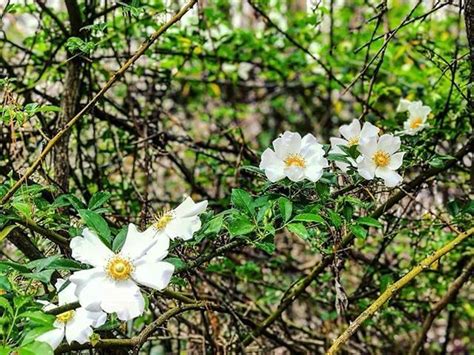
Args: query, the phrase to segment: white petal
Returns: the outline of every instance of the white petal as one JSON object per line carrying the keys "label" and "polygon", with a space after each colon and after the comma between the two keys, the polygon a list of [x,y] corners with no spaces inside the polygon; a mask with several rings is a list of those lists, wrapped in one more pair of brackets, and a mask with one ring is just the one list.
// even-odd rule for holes
{"label": "white petal", "polygon": [[206,210],[208,203],[208,201],[206,200],[196,203],[193,201],[191,197],[187,197],[178,207],[174,209],[174,212],[176,216],[181,217],[191,217],[196,216],[202,213]]}
{"label": "white petal", "polygon": [[323,170],[318,168],[314,166],[312,166],[305,169],[305,177],[312,182],[316,182],[317,181],[321,178],[323,174]]}
{"label": "white petal", "polygon": [[108,282],[106,286],[105,293],[102,297],[101,308],[108,313],[116,313],[120,320],[127,321],[137,317],[143,314],[145,304],[144,299],[137,285],[131,280],[124,280],[126,281],[114,282]]}
{"label": "white petal", "polygon": [[143,285],[154,289],[161,290],[167,287],[168,284],[175,269],[173,265],[167,262],[156,262],[152,263],[146,262],[139,262],[136,266],[134,272],[133,277],[135,281]]}
{"label": "white petal", "polygon": [[338,146],[348,146],[348,141],[344,139],[335,137],[331,137],[330,140],[332,150],[331,151],[332,153],[336,153],[338,154],[343,153],[342,149]]}
{"label": "white petal", "polygon": [[148,231],[143,232],[139,232],[136,226],[131,222],[128,227],[126,239],[122,248],[120,254],[129,258],[132,260],[138,259],[142,256],[152,247],[156,240],[153,234]]}
{"label": "white petal", "polygon": [[359,142],[358,149],[362,154],[364,156],[369,157],[371,158],[377,149],[377,138],[375,137],[370,137],[372,138],[368,138],[363,141]]}
{"label": "white petal", "polygon": [[324,156],[325,152],[322,145],[316,142],[314,143],[303,146],[302,147],[300,154],[305,158],[305,160],[311,159],[313,157],[321,158]]}
{"label": "white petal", "polygon": [[100,311],[100,304],[105,291],[106,285],[109,281],[109,280],[102,268],[95,268],[76,272],[70,276],[70,281],[76,284],[76,294],[82,307],[83,307],[90,311]]}
{"label": "white petal", "polygon": [[64,337],[65,332],[64,327],[60,327],[62,328],[57,328],[49,331],[43,334],[36,338],[37,341],[48,343],[53,349],[55,349],[59,346],[62,341]]}
{"label": "white petal", "polygon": [[377,168],[375,174],[378,177],[383,179],[384,180],[384,184],[388,187],[393,187],[401,183],[402,182],[402,178],[399,174],[394,171],[387,168]]}
{"label": "white petal", "polygon": [[65,333],[67,342],[70,344],[74,341],[76,341],[81,344],[82,344],[88,341],[93,332],[91,327],[93,320],[88,317],[88,312],[84,308],[80,308],[75,311],[74,317],[70,321],[66,323],[66,328]]}
{"label": "white petal", "polygon": [[375,165],[372,161],[372,159],[365,157],[358,157],[361,158],[357,160],[358,170],[359,175],[368,180],[372,180],[374,178],[375,174],[376,167]]}
{"label": "white petal", "polygon": [[87,228],[85,228],[82,233],[83,237],[78,236],[71,240],[70,245],[72,252],[72,257],[81,262],[89,264],[93,266],[103,266],[110,257],[113,256],[113,252],[104,245],[96,234],[92,231]]}
{"label": "white petal", "polygon": [[304,149],[305,146],[310,146],[314,144],[318,144],[318,142],[316,138],[312,134],[308,133],[302,138],[301,145],[301,149]]}
{"label": "white petal", "polygon": [[378,149],[386,152],[390,154],[394,154],[396,152],[400,149],[401,142],[400,137],[394,137],[393,135],[389,134],[384,134],[379,138],[378,145]]}
{"label": "white petal", "polygon": [[172,239],[179,238],[184,240],[188,240],[192,238],[194,233],[201,228],[201,222],[198,216],[183,218],[176,218],[169,222],[166,226],[164,231],[168,237]]}
{"label": "white petal", "polygon": [[285,172],[285,174],[291,181],[298,182],[304,179],[305,175],[305,169],[298,167],[294,166],[290,166],[284,170]]}
{"label": "white petal", "polygon": [[412,102],[409,100],[404,99],[400,99],[399,105],[397,106],[396,111],[397,112],[405,112],[407,111],[409,106]]}
{"label": "white petal", "polygon": [[[76,285],[73,283],[69,281],[69,284],[63,289],[58,293],[58,302],[59,306],[65,305],[66,304],[75,302],[78,300],[76,295],[75,294],[76,289]],[[55,285],[56,290],[60,290],[63,285],[65,284],[66,280],[62,279],[58,279]]]}
{"label": "white petal", "polygon": [[296,154],[300,152],[301,144],[302,139],[299,133],[295,133],[287,131],[281,136],[273,141],[273,146],[277,157],[283,160],[290,154]]}
{"label": "white petal", "polygon": [[264,170],[267,177],[271,182],[275,182],[284,178],[285,177],[284,172],[285,163],[279,158],[276,155],[271,149],[267,148],[262,155],[260,166],[260,168]]}
{"label": "white petal", "polygon": [[379,133],[380,129],[369,122],[365,122],[362,128],[360,135],[359,144],[364,144],[365,141],[373,137],[377,137]]}
{"label": "white petal", "polygon": [[345,162],[335,161],[335,163],[336,167],[342,171],[344,173],[346,173],[347,172],[349,167],[350,167],[350,164],[344,163]]}
{"label": "white petal", "polygon": [[342,125],[339,129],[340,132],[343,137],[348,140],[354,137],[359,137],[359,136],[361,132],[361,128],[359,120],[355,119],[354,118],[350,125]]}
{"label": "white petal", "polygon": [[398,152],[400,153],[393,154],[390,158],[390,162],[388,166],[388,168],[392,170],[396,170],[401,167],[401,166],[403,162],[403,157],[405,153],[406,152]]}
{"label": "white petal", "polygon": [[143,260],[150,262],[160,261],[164,259],[168,254],[168,252],[170,241],[169,237],[163,234],[156,239],[156,243],[147,252],[142,258],[136,260],[136,264]]}

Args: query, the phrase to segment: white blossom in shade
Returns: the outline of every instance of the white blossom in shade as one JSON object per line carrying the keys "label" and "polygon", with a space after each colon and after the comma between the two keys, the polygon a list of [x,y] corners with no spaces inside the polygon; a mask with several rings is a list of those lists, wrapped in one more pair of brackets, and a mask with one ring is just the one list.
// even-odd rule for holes
{"label": "white blossom in shade", "polygon": [[[344,146],[349,147],[362,144],[369,139],[378,136],[379,128],[378,128],[369,122],[365,122],[361,129],[360,120],[354,119],[349,125],[342,125],[339,129],[342,138],[334,137],[330,138],[331,148],[330,154],[346,154],[339,146]],[[350,157],[347,158],[350,164],[344,162],[336,161],[335,163],[338,168],[344,172],[346,172],[350,166],[356,167],[357,165],[356,161]]]}
{"label": "white blossom in shade", "polygon": [[263,153],[261,159],[260,168],[264,170],[267,177],[272,183],[288,177],[292,181],[297,182],[306,179],[315,182],[319,180],[323,173],[323,169],[328,167],[328,162],[324,155],[325,153],[322,145],[318,143],[316,139],[312,134],[308,134],[301,138],[300,134],[287,131],[282,135],[273,141],[273,146],[274,150],[267,148]]}
{"label": "white blossom in shade", "polygon": [[[54,324],[54,329],[40,335],[36,340],[47,343],[55,350],[65,338],[70,345],[74,341],[82,344],[88,341],[93,332],[92,328],[98,327],[104,324],[107,317],[106,313],[100,311],[89,311],[82,307],[72,310],[70,310],[57,315]],[[58,279],[55,286],[57,290],[61,291],[58,294],[58,305],[61,306],[71,303],[77,302],[77,298],[75,295],[76,286],[71,282],[61,290],[64,285],[66,281],[62,279]],[[48,310],[55,308],[56,306],[48,302],[43,309]]]}
{"label": "white blossom in shade", "polygon": [[425,105],[420,101],[416,101],[408,104],[408,118],[404,124],[404,133],[410,135],[414,135],[421,130],[427,126],[426,122],[429,114],[431,112],[431,108]]}
{"label": "white blossom in shade", "polygon": [[164,235],[171,239],[180,238],[184,240],[188,240],[192,238],[194,233],[198,231],[201,227],[201,222],[199,215],[205,211],[209,202],[206,200],[196,203],[192,199],[191,197],[187,197],[179,206],[172,210],[166,211],[158,215],[154,224],[144,232],[153,235]]}
{"label": "white blossom in shade", "polygon": [[397,152],[400,148],[400,138],[389,134],[383,134],[380,138],[374,137],[369,139],[359,146],[359,150],[361,153],[357,160],[359,174],[364,178],[371,181],[375,177],[383,179],[386,186],[389,187],[393,187],[401,183],[402,177],[395,171],[401,167],[403,160],[404,152]]}
{"label": "white blossom in shade", "polygon": [[396,109],[396,112],[404,112],[408,111],[408,108],[412,101],[405,99],[400,99],[400,101]]}
{"label": "white blossom in shade", "polygon": [[141,285],[160,290],[164,289],[168,284],[174,271],[174,266],[162,260],[168,255],[169,238],[157,235],[151,231],[139,232],[134,224],[129,224],[125,242],[119,253],[114,253],[104,244],[95,233],[86,228],[80,236],[73,238],[70,244],[72,252],[72,257],[84,263],[91,264],[93,268],[76,272],[69,278],[76,286],[75,293],[80,303],[86,310],[95,311],[103,310],[108,313],[116,313],[120,320],[127,321],[141,315],[144,311],[145,302],[139,287]]}

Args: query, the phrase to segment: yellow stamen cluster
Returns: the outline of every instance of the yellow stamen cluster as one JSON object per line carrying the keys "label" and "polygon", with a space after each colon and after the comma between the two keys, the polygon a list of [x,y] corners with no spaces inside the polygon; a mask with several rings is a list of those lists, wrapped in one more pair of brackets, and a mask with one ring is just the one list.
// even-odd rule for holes
{"label": "yellow stamen cluster", "polygon": [[293,167],[305,168],[306,166],[306,162],[304,158],[299,154],[289,154],[285,160],[284,161],[285,165],[288,167]]}
{"label": "yellow stamen cluster", "polygon": [[409,125],[411,129],[416,129],[423,123],[423,119],[420,117],[415,117],[410,120],[410,124]]}
{"label": "yellow stamen cluster", "polygon": [[356,145],[360,144],[359,143],[359,137],[357,136],[353,136],[355,137],[351,137],[348,141],[348,146],[350,147]]}
{"label": "yellow stamen cluster", "polygon": [[130,260],[119,255],[114,255],[108,262],[105,268],[107,275],[114,280],[121,281],[129,279],[134,269],[133,265]]}
{"label": "yellow stamen cluster", "polygon": [[156,221],[154,224],[155,228],[159,229],[157,230],[162,230],[173,220],[174,216],[172,212],[173,211],[166,211],[156,216],[155,217]]}
{"label": "yellow stamen cluster", "polygon": [[384,151],[379,150],[375,152],[372,158],[373,161],[377,167],[386,167],[390,162],[390,155]]}
{"label": "yellow stamen cluster", "polygon": [[56,318],[57,321],[65,324],[71,320],[74,316],[75,315],[75,311],[73,310],[71,310],[57,315]]}

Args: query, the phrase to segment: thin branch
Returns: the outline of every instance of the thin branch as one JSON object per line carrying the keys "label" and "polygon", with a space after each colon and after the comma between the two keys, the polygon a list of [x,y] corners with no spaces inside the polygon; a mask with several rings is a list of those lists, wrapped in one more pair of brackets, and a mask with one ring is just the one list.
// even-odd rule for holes
{"label": "thin branch", "polygon": [[38,158],[35,160],[27,171],[3,197],[0,202],[0,206],[4,205],[30,176],[31,176],[54,146],[59,141],[61,137],[65,135],[78,120],[92,108],[93,108],[98,101],[110,88],[145,52],[155,41],[175,23],[179,21],[197,2],[197,0],[191,0],[174,16],[156,31],[144,42],[142,44],[131,58],[116,72],[112,76],[99,92],[66,124],[64,128],[59,131],[49,142],[43,150]]}
{"label": "thin branch", "polygon": [[474,233],[474,228],[472,228],[467,231],[460,234],[454,239],[423,260],[415,267],[399,280],[390,286],[364,311],[357,317],[343,333],[335,340],[333,344],[327,352],[327,355],[332,355],[337,353],[341,347],[358,329],[363,323],[363,322],[371,317],[394,295],[402,288],[410,282],[424,270],[428,268],[432,264],[451,251]]}
{"label": "thin branch", "polygon": [[468,265],[466,269],[450,286],[446,294],[435,304],[423,323],[423,325],[417,339],[409,351],[409,355],[416,355],[420,349],[422,347],[426,337],[426,335],[431,327],[433,322],[436,318],[446,306],[456,298],[460,290],[464,284],[468,281],[474,270],[474,260],[471,260]]}

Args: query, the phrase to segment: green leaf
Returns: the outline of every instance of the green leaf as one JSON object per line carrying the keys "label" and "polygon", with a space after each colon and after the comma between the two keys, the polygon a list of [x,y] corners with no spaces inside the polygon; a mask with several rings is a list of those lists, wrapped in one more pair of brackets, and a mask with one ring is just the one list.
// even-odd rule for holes
{"label": "green leaf", "polygon": [[232,236],[238,236],[248,234],[252,232],[255,228],[255,225],[245,216],[241,215],[236,217],[232,218],[228,224],[228,229]]}
{"label": "green leaf", "polygon": [[250,195],[245,191],[241,189],[232,189],[231,200],[234,207],[243,212],[249,213],[251,215],[255,214],[254,213],[254,209],[252,205],[252,199]]}
{"label": "green leaf", "polygon": [[308,213],[302,213],[304,214],[300,214],[294,217],[293,221],[308,222],[317,222],[315,223],[325,224],[325,221],[322,216],[316,214]]}
{"label": "green leaf", "polygon": [[115,237],[113,240],[112,246],[112,250],[115,252],[118,252],[123,246],[125,242],[128,231],[128,226],[124,226],[120,231]]}
{"label": "green leaf", "polygon": [[19,348],[18,351],[18,355],[54,355],[54,352],[50,345],[46,343],[37,341],[33,342]]}
{"label": "green leaf", "polygon": [[361,217],[356,220],[356,222],[357,224],[364,225],[372,227],[378,228],[382,227],[382,224],[377,220],[371,217]]}
{"label": "green leaf", "polygon": [[255,245],[257,248],[262,250],[271,255],[272,254],[273,254],[276,248],[274,243],[272,242],[256,242]]}
{"label": "green leaf", "polygon": [[329,210],[328,213],[330,219],[333,226],[337,228],[341,227],[342,223],[342,220],[340,215],[335,212],[331,210]]}
{"label": "green leaf", "polygon": [[32,279],[38,280],[45,284],[50,283],[52,274],[56,271],[53,269],[50,270],[44,270],[39,272],[29,273],[24,273],[23,276],[27,278]]}
{"label": "green leaf", "polygon": [[286,222],[290,219],[292,214],[293,206],[292,202],[288,199],[284,197],[282,197],[278,199],[278,204],[280,213],[284,222]]}
{"label": "green leaf", "polygon": [[3,297],[0,297],[0,309],[4,309],[6,312],[12,316],[13,316],[14,312],[12,307],[7,299]]}
{"label": "green leaf", "polygon": [[17,318],[25,318],[33,322],[38,325],[45,326],[47,326],[51,325],[52,326],[56,318],[55,316],[48,314],[38,310],[39,311],[27,311],[19,314]]}
{"label": "green leaf", "polygon": [[309,233],[305,226],[303,224],[299,223],[292,223],[287,226],[287,227],[290,232],[294,233],[300,237],[304,239],[310,238],[309,237]]}
{"label": "green leaf", "polygon": [[111,196],[109,192],[96,192],[91,198],[88,205],[88,209],[91,210],[95,210],[100,207],[109,200]]}
{"label": "green leaf", "polygon": [[350,225],[350,229],[353,234],[358,238],[365,239],[367,236],[367,230],[363,227],[359,225],[356,224],[351,226]]}
{"label": "green leaf", "polygon": [[11,289],[11,285],[9,280],[7,276],[5,275],[0,274],[0,290],[3,291],[10,291]]}
{"label": "green leaf", "polygon": [[347,157],[346,155],[342,154],[330,153],[332,154],[328,154],[327,159],[330,161],[337,161],[345,163],[350,164],[350,162]]}
{"label": "green leaf", "polygon": [[78,211],[81,217],[85,221],[86,225],[98,233],[99,238],[107,245],[110,245],[111,239],[111,232],[107,223],[104,218],[95,212],[86,209],[82,209]]}
{"label": "green leaf", "polygon": [[205,230],[205,234],[210,234],[215,235],[219,233],[222,228],[223,222],[223,215],[217,215],[208,222],[207,227]]}

